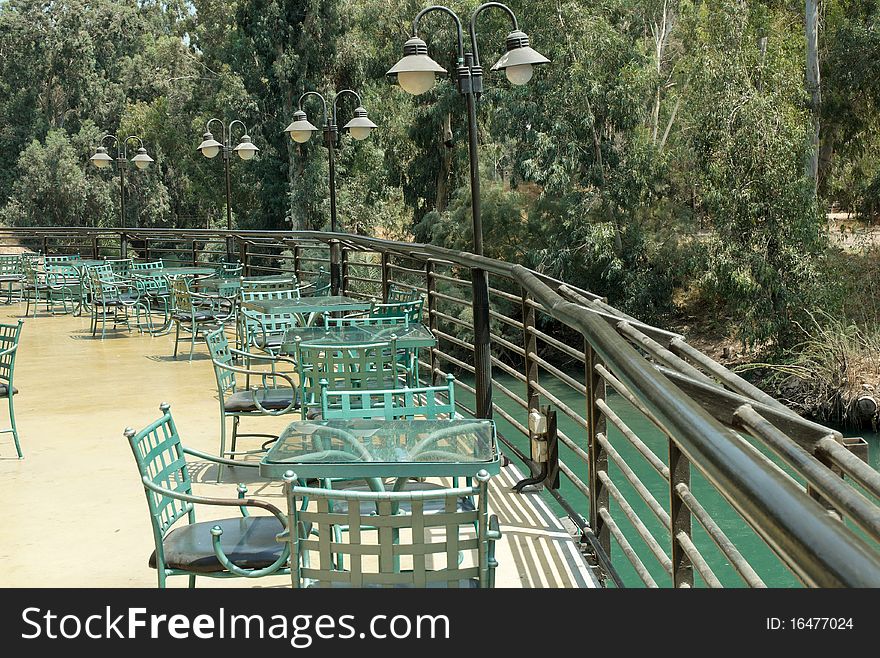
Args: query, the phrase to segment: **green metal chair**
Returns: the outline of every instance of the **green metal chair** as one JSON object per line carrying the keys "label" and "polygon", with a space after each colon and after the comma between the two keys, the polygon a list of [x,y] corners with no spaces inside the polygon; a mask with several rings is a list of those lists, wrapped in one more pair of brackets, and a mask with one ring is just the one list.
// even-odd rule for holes
{"label": "green metal chair", "polygon": [[221,262],[217,268],[217,275],[223,278],[240,278],[243,270],[243,265],[239,260],[234,262]]}
{"label": "green metal chair", "polygon": [[303,290],[307,293],[307,296],[317,297],[324,296],[329,296],[331,291],[331,286],[330,275],[322,265],[314,276],[311,282],[303,286]]}
{"label": "green metal chair", "polygon": [[320,407],[321,379],[326,380],[329,390],[343,390],[366,389],[381,390],[398,388],[401,369],[395,357],[396,340],[382,342],[344,345],[316,342],[304,343],[298,338],[295,343],[295,362],[299,370],[301,410],[302,419],[307,419],[310,408]]}
{"label": "green metal chair", "polygon": [[114,275],[109,265],[102,265],[89,268],[88,272],[90,295],[91,323],[92,337],[96,336],[98,323],[101,323],[101,339],[106,338],[106,327],[108,320],[112,320],[114,330],[117,326],[124,325],[130,332],[129,309],[135,309],[139,324],[140,312],[143,308],[149,315],[149,308],[141,299],[140,293],[133,283],[121,279]]}
{"label": "green metal chair", "polygon": [[[163,275],[137,275],[137,270],[133,270],[132,283],[138,291],[146,307],[147,315],[146,331],[152,335],[163,334],[170,328],[172,307],[168,278]],[[153,309],[162,311],[162,321],[160,326],[157,330],[153,321]],[[144,326],[138,319],[138,330],[144,333]],[[147,272],[147,268],[141,271]]]}
{"label": "green metal chair", "polygon": [[15,324],[0,324],[0,398],[7,398],[11,428],[0,430],[0,433],[12,433],[15,447],[19,459],[23,458],[14,412],[14,396],[18,391],[13,384],[15,364],[23,323],[21,319]]}
{"label": "green metal chair", "polygon": [[[481,470],[474,486],[425,491],[379,492],[297,486],[293,472],[285,478],[284,490],[288,505],[288,531],[282,535],[289,541],[292,587],[321,587],[492,588],[496,563],[493,545],[501,536],[497,518],[487,510],[489,474]],[[475,508],[461,508],[460,499],[476,499]],[[461,561],[463,551],[475,556],[471,564]],[[430,513],[439,506],[444,513]],[[341,568],[347,561],[349,569]]]}
{"label": "green metal chair", "polygon": [[[155,547],[148,564],[157,570],[159,588],[164,588],[168,577],[179,575],[189,576],[189,587],[195,587],[197,576],[219,578],[238,577],[255,578],[270,575],[289,573],[289,545],[277,542],[276,537],[285,531],[287,519],[281,510],[266,502],[246,497],[247,488],[239,484],[237,499],[213,498],[193,495],[192,484],[186,462],[186,454],[219,464],[258,468],[257,464],[234,462],[183,447],[168,404],[159,406],[163,416],[138,432],[128,427],[124,433],[130,444],[146,494]],[[196,523],[196,505],[239,507],[242,517]],[[249,509],[264,509],[272,515],[250,516]],[[176,523],[184,517],[187,522],[183,524]]]}
{"label": "green metal chair", "polygon": [[302,320],[301,315],[292,313],[265,314],[246,309],[242,309],[241,318],[244,328],[244,350],[249,352],[251,347],[255,347],[271,355],[277,355],[282,345],[285,333],[289,328],[299,326]]}
{"label": "green metal chair", "polygon": [[22,259],[20,254],[0,254],[0,283],[7,283],[7,303],[12,303],[13,299],[13,286],[17,284],[20,288],[24,281],[24,273],[22,267]]}
{"label": "green metal chair", "polygon": [[114,275],[121,278],[126,278],[130,277],[133,264],[133,258],[120,258],[118,259],[107,259],[105,264],[109,265]]}
{"label": "green metal chair", "polygon": [[416,289],[403,286],[393,283],[389,285],[387,296],[386,295],[385,303],[409,302],[421,299],[420,292]]}
{"label": "green metal chair", "polygon": [[417,299],[403,302],[381,303],[373,302],[368,313],[368,317],[377,318],[402,317],[407,319],[409,323],[419,323],[422,319],[423,300],[419,298]]}
{"label": "green metal chair", "polygon": [[[373,316],[356,314],[335,318],[331,317],[329,313],[324,313],[325,326],[329,328],[359,326],[395,326],[408,327],[410,323],[409,315],[379,315]],[[397,361],[406,374],[408,385],[418,385],[418,348],[412,349],[405,348],[397,350]]]}
{"label": "green metal chair", "polygon": [[171,279],[169,286],[171,298],[172,312],[171,317],[175,325],[174,358],[177,358],[178,347],[181,331],[190,335],[190,362],[193,355],[197,338],[206,336],[210,332],[222,327],[228,320],[234,320],[235,312],[235,306],[223,308],[221,302],[222,298],[199,294],[191,291],[185,278]]}
{"label": "green metal chair", "polygon": [[[260,319],[264,314],[244,308],[245,303],[257,301],[300,299],[301,289],[296,287],[284,288],[270,287],[266,289],[253,288],[247,290],[243,285],[239,293],[239,298],[242,311],[238,316],[237,329],[237,345],[239,349],[246,351],[251,347],[256,345],[256,341],[262,334],[262,326]],[[301,316],[297,314],[297,325],[304,321]],[[273,323],[270,318],[269,323]]]}
{"label": "green metal chair", "polygon": [[[243,454],[250,454],[256,451],[237,452],[237,438],[242,437],[260,437],[268,439],[259,450],[264,451],[268,443],[277,439],[277,435],[260,433],[240,434],[238,428],[241,417],[278,416],[294,412],[298,407],[297,386],[290,374],[277,370],[277,364],[291,361],[266,355],[251,354],[231,348],[222,328],[207,334],[205,338],[213,363],[220,407],[220,456],[225,458]],[[226,418],[232,418],[232,428],[230,450],[226,450]],[[250,367],[252,361],[268,364],[271,370],[257,370]],[[250,386],[251,378],[261,380],[261,386]],[[243,387],[237,382],[240,376],[247,378]],[[242,368],[233,364],[236,359],[245,364]],[[218,473],[218,481],[222,471],[222,466]]]}
{"label": "green metal chair", "polygon": [[25,317],[29,314],[32,301],[34,306],[34,318],[40,301],[45,303],[47,312],[55,314],[53,305],[62,304],[64,313],[68,312],[68,304],[70,304],[70,311],[73,311],[76,305],[74,291],[68,284],[68,277],[56,271],[50,273],[40,268],[37,261],[33,259],[22,259],[25,280],[23,290],[26,303]]}

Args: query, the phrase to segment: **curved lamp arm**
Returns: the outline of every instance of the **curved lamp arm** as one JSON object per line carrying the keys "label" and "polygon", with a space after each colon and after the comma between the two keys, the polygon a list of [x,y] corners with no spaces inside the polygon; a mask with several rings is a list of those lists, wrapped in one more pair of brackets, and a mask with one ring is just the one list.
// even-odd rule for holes
{"label": "curved lamp arm", "polygon": [[473,13],[471,17],[469,29],[471,41],[471,45],[475,66],[480,66],[480,60],[478,52],[478,48],[475,29],[477,17],[484,11],[490,8],[496,7],[506,12],[512,21],[514,31],[519,30],[517,18],[511,9],[505,5],[499,2],[488,2],[479,6]]}
{"label": "curved lamp arm", "polygon": [[313,91],[307,91],[300,96],[298,103],[298,109],[302,111],[303,101],[309,96],[315,96],[319,98],[322,103],[323,115],[323,123],[326,127],[328,118],[327,106],[327,102],[325,98],[319,92]]}
{"label": "curved lamp arm", "polygon": [[221,127],[221,140],[225,148],[227,145],[227,127],[224,121],[218,118],[210,118],[206,124],[206,132],[210,133],[212,132],[210,126],[214,123],[219,123]]}
{"label": "curved lamp arm", "polygon": [[353,95],[357,101],[359,107],[363,104],[360,95],[356,91],[349,89],[344,89],[335,94],[332,105],[332,110],[331,121],[334,125],[337,124],[338,109],[337,108],[339,98],[344,95],[347,94]]}
{"label": "curved lamp arm", "polygon": [[446,13],[454,19],[457,30],[457,38],[459,58],[459,64],[464,63],[464,39],[462,23],[458,16],[450,8],[440,5],[434,5],[421,10],[415,17],[413,23],[413,36],[417,36],[420,19],[425,15],[433,11],[440,11]]}
{"label": "curved lamp arm", "polygon": [[129,142],[133,140],[137,142],[139,148],[145,147],[141,138],[135,135],[128,135],[125,139],[120,141],[123,151],[123,156],[126,160],[128,159],[127,152],[127,147]]}

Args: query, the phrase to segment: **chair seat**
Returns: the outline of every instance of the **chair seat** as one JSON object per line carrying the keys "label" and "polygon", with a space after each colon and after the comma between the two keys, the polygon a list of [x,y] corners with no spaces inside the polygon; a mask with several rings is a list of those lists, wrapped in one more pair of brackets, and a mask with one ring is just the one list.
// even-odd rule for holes
{"label": "chair seat", "polygon": [[118,297],[109,299],[103,299],[96,297],[93,301],[94,305],[101,306],[114,307],[124,305],[131,305],[138,300],[138,296],[132,295],[119,295]]}
{"label": "chair seat", "polygon": [[278,348],[283,344],[283,335],[270,335],[266,337],[259,336],[253,341],[259,349]]}
{"label": "chair seat", "polygon": [[[221,545],[227,556],[240,568],[259,569],[270,565],[276,561],[284,548],[274,537],[285,529],[275,516],[253,516],[209,521],[179,527],[167,535],[163,542],[166,567],[202,573],[211,573],[225,571],[214,553],[210,529],[218,525],[222,528]],[[149,560],[149,567],[156,568],[156,555],[155,550]]]}
{"label": "chair seat", "polygon": [[176,312],[171,315],[173,319],[184,322],[192,322],[194,316],[196,322],[210,321],[216,319],[214,314],[208,311],[197,311],[193,317],[193,313]]}
{"label": "chair seat", "polygon": [[[7,384],[0,384],[0,398],[5,398],[9,396],[9,390]],[[18,393],[18,389],[13,386],[12,389],[12,394],[14,395]]]}
{"label": "chair seat", "polygon": [[[262,406],[267,409],[272,410],[282,410],[289,406],[293,398],[293,390],[284,388],[274,389],[260,389],[258,392],[258,397]],[[235,393],[225,400],[225,408],[227,412],[256,412],[257,408],[254,403],[252,390],[243,390]],[[295,405],[298,409],[299,404]]]}

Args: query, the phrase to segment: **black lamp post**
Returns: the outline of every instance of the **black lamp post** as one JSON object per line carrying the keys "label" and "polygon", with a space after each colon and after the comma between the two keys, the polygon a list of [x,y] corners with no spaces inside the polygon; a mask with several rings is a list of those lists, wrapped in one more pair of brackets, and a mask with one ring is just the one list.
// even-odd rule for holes
{"label": "black lamp post", "polygon": [[[212,118],[207,122],[203,140],[197,148],[206,158],[211,159],[222,153],[225,172],[225,179],[227,230],[232,231],[231,193],[230,162],[232,152],[237,153],[242,160],[252,160],[259,150],[252,142],[244,123],[236,119],[227,124],[219,118]],[[232,128],[237,125],[241,126],[243,132],[240,143],[232,148]],[[211,123],[220,123],[222,143],[215,140],[210,130]],[[227,259],[232,260],[232,236],[227,236]]]}
{"label": "black lamp post", "polygon": [[[293,120],[285,130],[296,143],[306,143],[319,129],[308,121],[307,115],[302,109],[304,100],[309,96],[315,96],[322,102],[323,118],[323,132],[329,160],[330,223],[332,232],[337,233],[336,187],[335,172],[335,143],[338,138],[338,100],[344,95],[348,94],[354,96],[358,104],[352,119],[343,126],[357,140],[365,140],[376,126],[368,117],[367,112],[363,107],[360,95],[353,90],[345,89],[335,94],[328,114],[328,102],[320,93],[313,91],[306,92],[299,98],[298,109],[294,114]],[[337,295],[340,287],[340,262],[331,252],[331,294]]]}
{"label": "black lamp post", "polygon": [[[128,160],[127,146],[130,141],[134,141],[139,145],[135,155],[131,160],[137,169],[146,169],[154,160],[147,153],[141,138],[131,135],[123,139],[113,134],[107,134],[102,138],[101,142],[94,155],[90,157],[90,161],[99,169],[104,169],[110,166],[115,159],[107,153],[107,149],[104,145],[107,140],[112,140],[112,146],[116,148],[117,155],[116,160],[120,184],[120,228],[125,229],[125,172],[127,168]],[[126,257],[126,242],[123,238],[121,245],[121,257]]]}
{"label": "black lamp post", "polygon": [[[479,59],[475,26],[477,17],[487,9],[495,7],[504,10],[511,19],[513,31],[508,34],[506,41],[507,51],[490,70],[504,70],[507,78],[512,84],[523,85],[531,79],[534,66],[549,63],[548,59],[530,47],[528,36],[520,30],[515,15],[505,4],[495,2],[481,4],[473,13],[469,25],[471,52],[465,52],[462,22],[450,8],[437,5],[426,8],[419,12],[413,22],[413,36],[404,44],[404,56],[387,74],[396,77],[401,87],[410,94],[416,95],[426,92],[434,86],[437,74],[447,73],[445,69],[427,55],[427,45],[418,35],[419,21],[429,12],[440,11],[452,17],[456,24],[458,41],[458,57],[456,65],[457,87],[466,100],[468,117],[469,152],[474,254],[483,256],[483,242],[480,199],[479,164],[476,102],[483,90],[483,70]],[[489,318],[488,279],[484,270],[473,268],[472,273],[474,316],[477,416],[491,419],[492,413],[491,365]]]}

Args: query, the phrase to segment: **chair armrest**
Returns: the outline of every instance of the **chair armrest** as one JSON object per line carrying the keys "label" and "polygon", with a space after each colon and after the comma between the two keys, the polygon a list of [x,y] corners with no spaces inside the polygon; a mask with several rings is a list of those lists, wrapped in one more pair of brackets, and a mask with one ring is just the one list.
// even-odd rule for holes
{"label": "chair armrest", "polygon": [[182,493],[160,486],[152,482],[148,477],[144,476],[142,480],[145,487],[151,491],[172,498],[196,504],[232,507],[254,507],[268,511],[276,517],[282,523],[283,527],[287,527],[286,515],[278,508],[270,503],[251,498],[238,498],[234,499],[205,497]]}
{"label": "chair armrest", "polygon": [[12,354],[16,352],[18,347],[18,343],[9,348],[0,352],[0,357],[6,356]]}
{"label": "chair armrest", "polygon": [[216,463],[230,466],[252,468],[259,468],[259,464],[246,462],[239,460],[233,460],[220,457],[190,448],[183,448],[184,453],[202,459]]}
{"label": "chair armrest", "polygon": [[500,528],[498,519],[497,515],[493,514],[489,518],[487,536],[488,539],[495,541],[500,540],[502,535]]}

